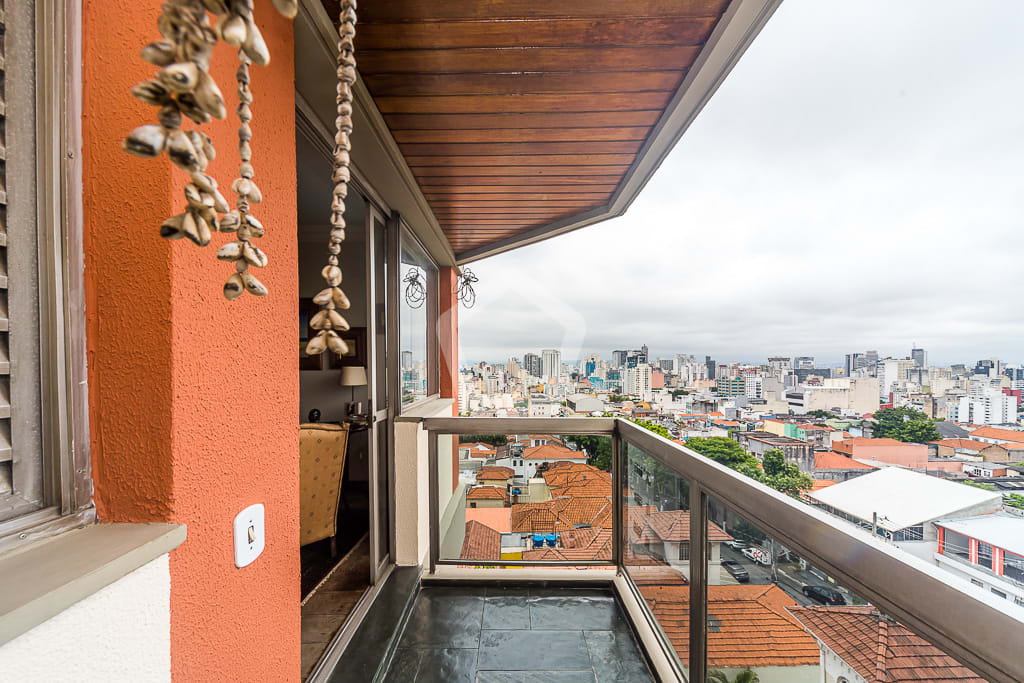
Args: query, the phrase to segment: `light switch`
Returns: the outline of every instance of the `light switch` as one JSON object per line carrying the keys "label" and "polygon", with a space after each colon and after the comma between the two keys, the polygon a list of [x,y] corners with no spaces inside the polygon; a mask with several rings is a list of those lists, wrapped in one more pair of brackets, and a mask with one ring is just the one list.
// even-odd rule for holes
{"label": "light switch", "polygon": [[233,526],[234,536],[234,557],[236,567],[241,568],[250,564],[263,552],[265,545],[265,512],[263,504],[254,504],[244,509],[235,517]]}

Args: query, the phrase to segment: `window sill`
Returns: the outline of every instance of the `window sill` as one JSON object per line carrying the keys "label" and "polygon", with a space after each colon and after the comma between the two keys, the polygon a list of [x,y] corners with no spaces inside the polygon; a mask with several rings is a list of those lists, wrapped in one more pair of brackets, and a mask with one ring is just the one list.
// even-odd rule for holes
{"label": "window sill", "polygon": [[186,527],[179,524],[95,524],[60,535],[0,557],[0,585],[17,589],[0,591],[0,646],[51,618],[69,607],[182,544],[186,537]]}
{"label": "window sill", "polygon": [[455,400],[451,398],[441,398],[437,396],[433,396],[405,407],[400,415],[395,418],[396,421],[419,421],[426,417],[434,417],[445,411],[447,416],[451,414],[451,408],[454,404]]}

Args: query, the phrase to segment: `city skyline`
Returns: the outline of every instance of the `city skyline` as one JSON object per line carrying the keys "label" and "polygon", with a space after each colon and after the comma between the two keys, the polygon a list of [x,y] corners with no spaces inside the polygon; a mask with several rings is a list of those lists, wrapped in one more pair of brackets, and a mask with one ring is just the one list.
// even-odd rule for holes
{"label": "city skyline", "polygon": [[[967,27],[957,6],[922,3],[824,3],[796,0],[783,5],[638,198],[626,216],[471,265],[478,277],[476,308],[460,311],[462,358],[495,361],[529,348],[560,348],[565,359],[596,349],[618,349],[624,338],[645,340],[655,355],[678,349],[721,357],[753,359],[781,353],[813,356],[837,365],[851,349],[877,348],[882,354],[906,354],[914,343],[929,349],[933,363],[946,364],[996,356],[1010,363],[1024,362],[1024,327],[1013,277],[1024,249],[1022,175],[1021,94],[1012,64],[1024,62],[1024,5],[978,3]],[[874,36],[870,50],[863,50],[864,35]],[[876,20],[883,6],[887,22]]]}

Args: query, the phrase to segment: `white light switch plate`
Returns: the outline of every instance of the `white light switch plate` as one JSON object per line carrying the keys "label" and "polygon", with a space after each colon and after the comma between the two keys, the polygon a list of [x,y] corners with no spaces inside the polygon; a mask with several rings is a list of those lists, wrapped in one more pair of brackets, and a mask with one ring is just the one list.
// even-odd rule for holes
{"label": "white light switch plate", "polygon": [[233,526],[234,532],[234,557],[236,567],[241,568],[250,564],[263,552],[265,545],[265,512],[263,504],[254,504],[244,509],[235,517]]}

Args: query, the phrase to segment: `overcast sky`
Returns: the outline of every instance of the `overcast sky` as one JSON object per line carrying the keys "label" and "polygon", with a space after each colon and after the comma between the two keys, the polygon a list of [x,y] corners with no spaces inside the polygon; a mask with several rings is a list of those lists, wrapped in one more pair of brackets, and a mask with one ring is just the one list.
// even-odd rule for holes
{"label": "overcast sky", "polygon": [[996,357],[1015,364],[1024,358],[1024,2],[786,0],[625,216],[470,265],[479,278],[476,308],[460,310],[461,362],[499,361],[543,348],[561,348],[564,360],[647,344],[655,358],[676,353],[711,354],[718,360],[762,361],[769,355],[812,355],[824,363],[839,362],[846,352],[876,349],[883,355],[907,355],[913,342],[927,349],[934,365]]}

